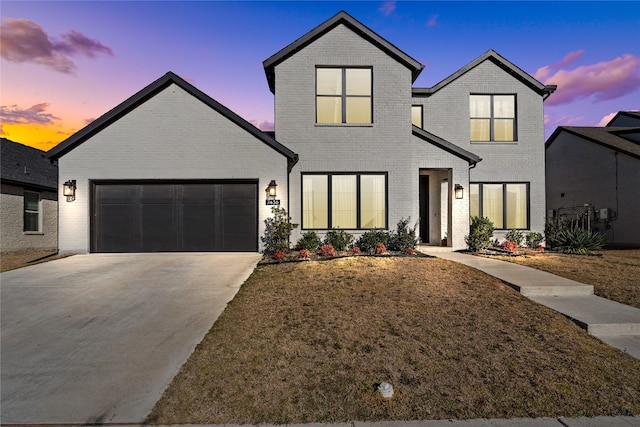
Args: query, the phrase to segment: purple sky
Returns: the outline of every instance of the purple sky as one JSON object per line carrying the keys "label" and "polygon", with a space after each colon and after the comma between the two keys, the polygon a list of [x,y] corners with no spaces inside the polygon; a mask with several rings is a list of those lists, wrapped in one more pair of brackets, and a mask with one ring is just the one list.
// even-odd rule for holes
{"label": "purple sky", "polygon": [[386,2],[312,2],[136,1],[114,2],[86,1],[2,1],[0,97],[2,136],[47,150],[170,70],[178,74],[226,106],[266,130],[273,126],[273,96],[269,91],[261,62],[342,9],[427,66],[413,86],[429,88],[491,48],[545,84],[557,84],[560,89],[545,102],[546,136],[560,125],[601,125],[618,110],[640,110],[640,1],[610,2],[574,1],[560,2],[410,1]]}

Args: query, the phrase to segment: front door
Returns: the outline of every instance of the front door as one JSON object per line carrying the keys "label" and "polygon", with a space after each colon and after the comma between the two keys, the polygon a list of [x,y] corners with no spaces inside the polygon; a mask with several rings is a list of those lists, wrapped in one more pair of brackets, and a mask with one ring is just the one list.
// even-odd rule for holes
{"label": "front door", "polygon": [[419,203],[420,225],[420,239],[423,244],[429,244],[430,240],[429,235],[429,175],[419,175]]}

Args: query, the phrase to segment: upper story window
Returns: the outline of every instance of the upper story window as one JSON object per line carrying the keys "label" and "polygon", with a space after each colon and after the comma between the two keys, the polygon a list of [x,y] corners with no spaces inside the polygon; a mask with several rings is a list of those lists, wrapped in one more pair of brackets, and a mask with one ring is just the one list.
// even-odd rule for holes
{"label": "upper story window", "polygon": [[337,124],[341,123],[358,124],[372,124],[372,68],[320,67],[316,69],[316,124]]}
{"label": "upper story window", "polygon": [[423,106],[421,105],[412,105],[411,112],[412,124],[420,128],[423,128]]}
{"label": "upper story window", "polygon": [[23,213],[24,217],[23,228],[24,232],[40,232],[40,205],[41,207],[40,198],[40,194],[36,192],[24,191],[24,208]]}
{"label": "upper story window", "polygon": [[470,137],[471,141],[485,142],[511,142],[517,140],[516,129],[516,95],[470,95]]}

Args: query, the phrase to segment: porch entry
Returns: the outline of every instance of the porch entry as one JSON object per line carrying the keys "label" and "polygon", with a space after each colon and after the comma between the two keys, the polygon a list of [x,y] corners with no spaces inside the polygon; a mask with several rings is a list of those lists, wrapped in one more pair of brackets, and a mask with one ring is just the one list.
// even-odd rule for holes
{"label": "porch entry", "polygon": [[451,169],[420,169],[419,174],[419,213],[420,217],[419,228],[419,236],[422,244],[440,246],[440,245],[451,246],[451,242],[449,238],[451,231],[451,192],[450,188],[451,176]]}

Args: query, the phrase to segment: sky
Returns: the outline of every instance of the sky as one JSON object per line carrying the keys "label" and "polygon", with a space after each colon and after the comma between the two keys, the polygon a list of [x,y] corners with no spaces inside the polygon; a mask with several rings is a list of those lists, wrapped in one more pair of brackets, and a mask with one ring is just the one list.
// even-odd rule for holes
{"label": "sky", "polygon": [[273,129],[273,96],[268,87],[261,62],[343,9],[425,66],[413,87],[431,87],[487,51],[493,49],[544,84],[558,84],[558,90],[545,101],[545,136],[549,136],[557,126],[604,126],[618,110],[640,110],[640,1],[603,2],[591,1],[468,1],[280,1],[2,1],[0,8],[0,136],[47,151],[171,70],[264,131]]}

